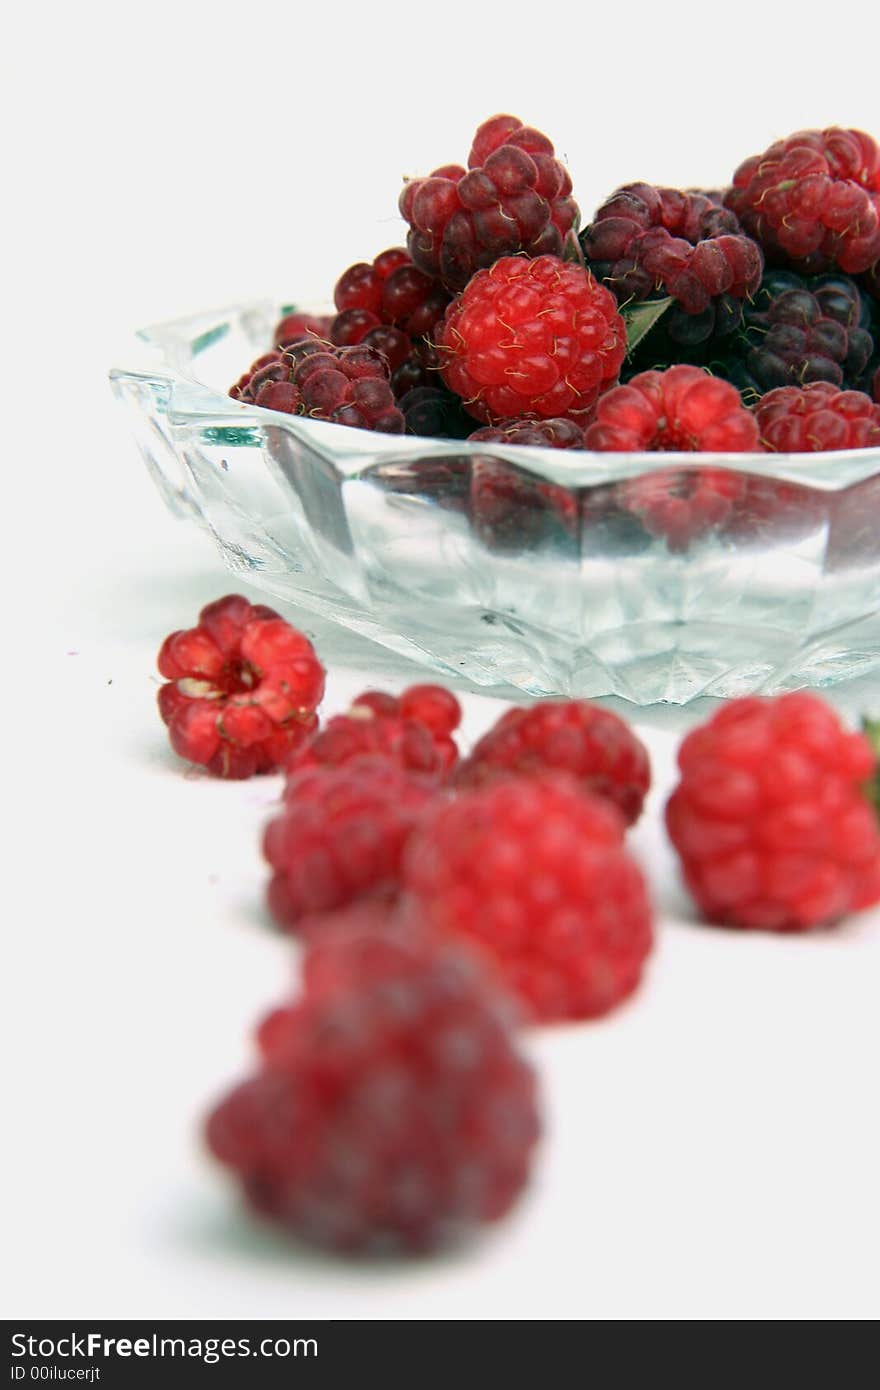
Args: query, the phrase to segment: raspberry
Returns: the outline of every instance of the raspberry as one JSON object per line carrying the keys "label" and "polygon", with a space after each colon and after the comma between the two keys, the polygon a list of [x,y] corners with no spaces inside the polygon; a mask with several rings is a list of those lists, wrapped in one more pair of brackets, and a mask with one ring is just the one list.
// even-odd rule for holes
{"label": "raspberry", "polygon": [[500,421],[496,426],[483,426],[469,435],[470,442],[495,442],[513,445],[526,445],[562,449],[582,449],[584,445],[584,429],[572,420],[564,418],[539,419],[521,418]]}
{"label": "raspberry", "polygon": [[600,207],[592,224],[581,234],[584,253],[596,275],[611,285],[619,300],[643,300],[657,291],[671,295],[688,315],[702,314],[723,295],[743,300],[757,289],[764,263],[759,246],[743,233],[735,215],[705,195],[637,183],[621,187]]}
{"label": "raspberry", "polygon": [[399,407],[405,417],[407,434],[439,438],[465,439],[468,435],[474,421],[463,410],[460,399],[438,382],[435,386],[417,386],[409,390],[399,398]]}
{"label": "raspberry", "polygon": [[283,316],[274,329],[273,341],[277,348],[286,348],[294,343],[311,337],[325,342],[329,341],[330,327],[332,320],[329,316],[315,316],[292,312]]}
{"label": "raspberry", "polygon": [[404,428],[403,417],[395,405],[389,382],[387,365],[379,353],[369,347],[357,346],[352,348],[330,349],[312,353],[293,361],[291,377],[303,394],[303,413],[309,416],[351,426],[392,433],[402,433]]}
{"label": "raspberry", "polygon": [[403,883],[408,911],[434,929],[460,932],[476,940],[496,958],[505,977],[539,1021],[592,1017],[605,1013],[635,988],[651,944],[651,914],[642,874],[623,846],[624,822],[614,806],[582,793],[576,782],[558,775],[509,778],[463,794],[450,803],[437,803],[410,839],[404,854]]}
{"label": "raspberry", "polygon": [[203,607],[196,628],[172,633],[163,644],[158,657],[158,669],[167,682],[158,691],[159,712],[169,729],[171,745],[181,757],[205,766],[215,776],[238,779],[276,770],[290,753],[317,728],[316,709],[324,692],[324,671],[308,639],[267,607],[251,604],[242,596],[230,595]]}
{"label": "raspberry", "polygon": [[406,841],[435,790],[430,782],[416,777],[385,758],[365,756],[353,759],[338,767],[307,766],[288,779],[284,794],[284,809],[266,828],[263,843],[264,855],[274,871],[268,891],[269,908],[282,929],[295,930],[303,916],[337,909],[369,895],[393,898],[397,890],[400,860]]}
{"label": "raspberry", "polygon": [[758,449],[758,429],[753,415],[744,408],[735,387],[693,366],[678,364],[665,371],[648,371],[633,377],[629,383],[607,392],[599,401],[593,423],[585,430],[586,447],[591,450],[623,452],[636,451],[668,451],[743,452]]}
{"label": "raspberry", "polygon": [[619,716],[585,701],[546,701],[527,708],[510,708],[478,742],[456,773],[456,787],[475,787],[504,776],[563,771],[574,777],[582,790],[614,804],[628,825],[638,820],[650,785],[650,763],[646,748]]}
{"label": "raspberry", "polygon": [[571,196],[571,181],[547,137],[507,115],[492,117],[477,130],[469,158],[468,172],[458,165],[442,166],[427,178],[407,181],[400,198],[400,212],[410,226],[407,244],[415,266],[441,279],[452,291],[462,289],[479,268],[488,268],[500,257],[521,253],[532,256],[561,255],[566,235],[577,226],[579,213]]}
{"label": "raspberry", "polygon": [[380,353],[366,345],[338,348],[310,337],[294,342],[280,354],[267,355],[270,360],[260,359],[265,365],[254,364],[249,377],[243,377],[230,392],[259,406],[307,416],[353,427],[391,433],[403,433],[405,419],[395,405],[389,381],[388,364]]}
{"label": "raspberry", "polygon": [[483,423],[492,424],[526,415],[547,418],[567,417],[581,423],[589,416],[601,392],[615,382],[626,351],[625,328],[613,295],[579,266],[546,254],[531,260],[509,256],[496,261],[490,270],[480,270],[450,307],[436,334],[442,374],[447,385],[462,398],[469,413]]}
{"label": "raspberry", "polygon": [[353,265],[340,277],[333,294],[339,317],[353,310],[373,315],[371,327],[381,323],[395,326],[411,339],[431,334],[436,324],[442,317],[450,297],[438,279],[415,266],[404,248],[392,248],[380,254],[371,264],[361,263]]}
{"label": "raspberry", "polygon": [[688,733],[679,750],[680,780],[666,808],[666,825],[682,864],[687,885],[707,920],[739,927],[795,932],[831,922],[880,898],[880,830],[864,790],[876,764],[869,739],[845,730],[834,711],[815,696],[801,692],[770,699],[751,697],[732,700],[706,723]]}
{"label": "raspberry", "polygon": [[758,402],[755,412],[763,446],[768,450],[786,453],[822,451],[880,446],[880,405],[873,403],[868,395],[860,391],[841,391],[827,382],[815,382],[802,388],[791,386],[770,391]]}
{"label": "raspberry", "polygon": [[725,200],[747,230],[759,241],[771,263],[789,264],[808,273],[837,269],[852,274],[867,270],[880,255],[880,151],[871,137],[859,131],[831,128],[821,131],[803,131],[774,143],[764,154],[747,159],[737,170]]}
{"label": "raspberry", "polygon": [[358,697],[347,715],[333,717],[314,738],[296,750],[287,764],[287,772],[292,773],[303,767],[338,767],[364,754],[375,755],[395,762],[407,771],[441,780],[446,778],[458,759],[458,750],[452,735],[461,718],[460,705],[452,694],[439,686],[413,686],[398,697],[381,692],[368,691]]}
{"label": "raspberry", "polygon": [[258,1071],[228,1094],[207,1118],[206,1140],[215,1157],[238,1175],[250,1206],[299,1237],[339,1250],[386,1249],[421,1251],[445,1244],[508,1213],[525,1186],[539,1129],[534,1071],[517,1053],[506,1000],[472,960],[450,943],[395,936],[352,917],[350,927],[324,935],[306,957],[304,996],[270,1013],[257,1034],[263,1057]]}

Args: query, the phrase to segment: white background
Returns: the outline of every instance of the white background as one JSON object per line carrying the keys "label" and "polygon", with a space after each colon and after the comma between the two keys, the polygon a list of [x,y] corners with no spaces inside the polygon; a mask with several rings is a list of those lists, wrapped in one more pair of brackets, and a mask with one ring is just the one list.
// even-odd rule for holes
{"label": "white background", "polygon": [[[547,1132],[535,1187],[513,1220],[467,1253],[414,1265],[346,1266],[294,1250],[242,1217],[224,1180],[201,1156],[197,1125],[207,1103],[248,1064],[248,1028],[287,988],[293,962],[263,918],[257,837],[278,783],[220,785],[190,774],[168,753],[154,709],[154,653],[166,631],[193,621],[198,605],[232,587],[205,540],[163,513],[111,403],[104,376],[134,327],[245,297],[324,299],[342,268],[402,239],[395,207],[401,176],[465,157],[475,124],[496,110],[512,110],[556,139],[586,214],[617,184],[634,179],[709,187],[726,181],[739,160],[793,129],[841,122],[880,132],[878,91],[841,51],[877,52],[878,18],[864,6],[859,34],[829,34],[826,7],[741,3],[718,12],[631,4],[607,11],[586,6],[153,3],[146,7],[45,4],[6,28],[0,77],[6,194],[2,350],[7,403],[3,431],[6,662],[2,785],[6,810],[4,1023],[9,1087],[5,1160],[7,1317],[150,1317],[863,1318],[878,1313],[878,913],[802,941],[720,933],[694,925],[657,825],[678,732],[707,708],[635,714],[656,759],[657,789],[634,843],[655,881],[661,919],[657,952],[641,996],[604,1023],[535,1034],[527,1043],[545,1077]],[[327,711],[372,680],[399,689],[410,673],[380,652],[303,619],[331,667]],[[834,695],[849,715],[880,703],[880,682],[863,681]],[[496,716],[496,701],[468,700],[469,737]]]}

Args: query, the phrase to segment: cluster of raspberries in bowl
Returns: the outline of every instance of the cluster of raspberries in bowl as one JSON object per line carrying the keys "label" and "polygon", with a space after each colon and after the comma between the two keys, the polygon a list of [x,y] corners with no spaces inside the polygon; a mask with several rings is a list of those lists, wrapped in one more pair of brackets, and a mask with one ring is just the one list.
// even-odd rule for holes
{"label": "cluster of raspberries in bowl", "polygon": [[398,206],[408,226],[407,244],[348,267],[335,285],[335,316],[286,315],[276,327],[274,341],[229,391],[235,399],[264,408],[381,432],[604,452],[806,453],[880,446],[880,150],[871,136],[843,128],[798,132],[741,163],[728,187],[704,192],[630,183],[611,193],[582,230],[569,175],[546,136],[511,116],[498,114],[477,129],[466,165],[450,164],[405,182]]}
{"label": "cluster of raspberries in bowl", "polygon": [[[262,837],[269,913],[278,928],[303,946],[301,985],[259,1023],[256,1066],[209,1112],[205,1139],[215,1158],[239,1179],[250,1207],[297,1236],[336,1249],[425,1251],[506,1215],[526,1187],[540,1131],[538,1079],[521,1047],[521,1026],[580,1022],[606,1016],[634,995],[656,940],[652,887],[628,832],[652,816],[648,751],[624,718],[586,700],[549,700],[507,709],[471,748],[459,747],[462,708],[450,689],[421,683],[396,694],[370,689],[320,724],[325,670],[308,638],[273,611],[233,594],[204,607],[194,627],[170,634],[159,651],[159,710],[176,752],[221,780],[281,771],[285,786]],[[879,726],[852,733],[818,696],[734,699],[688,733],[679,749],[677,782],[665,806],[665,828],[702,921],[741,930],[797,933],[828,926],[880,900],[880,823],[877,812]]]}

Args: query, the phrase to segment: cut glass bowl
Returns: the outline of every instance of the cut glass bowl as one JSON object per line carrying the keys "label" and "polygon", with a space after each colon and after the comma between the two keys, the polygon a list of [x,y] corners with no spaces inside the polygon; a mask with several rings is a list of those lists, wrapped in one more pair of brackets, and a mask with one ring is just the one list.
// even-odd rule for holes
{"label": "cut glass bowl", "polygon": [[[139,337],[150,365],[110,373],[115,394],[128,407],[141,453],[171,510],[208,528],[229,567],[272,595],[327,617],[439,672],[486,686],[511,686],[533,696],[619,696],[641,705],[823,685],[880,667],[880,449],[806,455],[599,454],[382,435],[273,412],[234,401],[226,389],[270,343],[280,307],[262,302],[201,314],[145,330]],[[692,494],[695,488],[709,489],[708,504],[685,526],[657,498]]]}

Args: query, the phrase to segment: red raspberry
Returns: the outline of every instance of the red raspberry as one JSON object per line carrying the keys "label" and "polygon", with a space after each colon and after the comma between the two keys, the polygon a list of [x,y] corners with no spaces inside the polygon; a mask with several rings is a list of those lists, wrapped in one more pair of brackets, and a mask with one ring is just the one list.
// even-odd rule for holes
{"label": "red raspberry", "polygon": [[477,130],[469,158],[469,171],[457,165],[442,166],[427,178],[407,181],[400,199],[400,212],[411,228],[407,243],[414,263],[425,272],[438,277],[454,291],[464,287],[477,269],[489,267],[500,257],[523,252],[530,256],[561,255],[566,236],[577,224],[579,213],[571,194],[571,180],[548,138],[512,116],[500,115],[489,119]]}
{"label": "red raspberry", "polygon": [[338,767],[307,766],[288,779],[284,795],[284,809],[266,828],[263,843],[264,855],[275,872],[268,889],[269,908],[282,929],[295,930],[304,916],[340,908],[368,895],[393,898],[397,891],[401,854],[411,832],[435,791],[431,782],[408,773],[386,758],[361,756]]}
{"label": "red raspberry", "polygon": [[745,452],[759,449],[758,428],[753,414],[745,408],[735,387],[695,366],[677,365],[662,371],[646,371],[635,376],[625,385],[614,388],[602,397],[585,435],[586,447],[591,450],[616,452],[661,451]]}
{"label": "red raspberry", "polygon": [[404,856],[403,884],[408,910],[434,929],[463,932],[496,956],[506,978],[539,1021],[592,1017],[606,1012],[635,988],[651,943],[651,913],[642,874],[623,846],[624,822],[614,806],[584,794],[573,780],[557,775],[507,778],[430,810],[408,843]]}
{"label": "red raspberry", "polygon": [[750,697],[733,700],[684,739],[679,752],[680,780],[666,808],[667,829],[681,861],[687,884],[707,920],[747,928],[798,931],[830,922],[880,899],[880,829],[864,790],[875,769],[875,756],[867,737],[847,732],[832,709],[811,693],[794,693],[771,699]]}
{"label": "red raspberry", "polygon": [[365,754],[389,759],[407,771],[444,781],[458,760],[458,749],[451,734],[461,720],[461,708],[455,697],[441,686],[412,686],[399,697],[382,692],[367,691],[358,697],[347,714],[330,719],[320,733],[294,752],[285,769],[291,774],[304,767],[338,767]]}
{"label": "red raspberry", "polygon": [[526,445],[562,449],[582,449],[584,445],[584,429],[573,420],[564,418],[546,419],[518,418],[500,421],[497,425],[479,428],[468,436],[471,442],[495,442],[513,445]]}
{"label": "red raspberry", "polygon": [[860,131],[831,128],[821,131],[803,131],[776,142],[761,155],[748,158],[737,170],[726,200],[748,232],[756,237],[770,260],[812,273],[836,268],[852,274],[867,270],[880,255],[880,151],[873,139]]}
{"label": "red raspberry", "polygon": [[457,787],[475,787],[504,776],[567,771],[583,790],[615,805],[628,825],[634,823],[640,815],[650,784],[650,763],[646,748],[623,720],[611,712],[585,701],[543,701],[529,708],[509,708],[475,746],[456,772]]}
{"label": "red raspberry", "polygon": [[244,598],[233,594],[203,607],[196,628],[172,633],[163,644],[158,657],[158,669],[167,682],[158,692],[159,711],[169,730],[171,745],[181,757],[205,766],[215,776],[238,779],[276,770],[291,752],[317,728],[316,709],[324,692],[324,671],[308,639],[267,607],[251,604]]}
{"label": "red raspberry", "polygon": [[449,943],[396,936],[354,919],[351,927],[326,934],[306,957],[304,996],[271,1013],[257,1033],[262,1055],[259,1071],[228,1094],[207,1118],[206,1139],[215,1158],[238,1174],[251,1207],[301,1238],[340,1250],[397,1248],[420,1252],[461,1237],[470,1229],[505,1216],[525,1187],[539,1130],[534,1072],[516,1051],[506,999],[470,959]]}
{"label": "red raspberry", "polygon": [[671,295],[686,313],[693,315],[704,313],[714,301],[726,295],[742,300],[756,292],[764,264],[759,246],[743,233],[735,215],[704,194],[635,183],[618,189],[598,211],[593,222],[583,234],[584,252],[598,278],[609,281],[619,300],[643,300],[656,291]]}
{"label": "red raspberry", "polygon": [[330,316],[314,316],[295,312],[291,312],[283,316],[274,329],[273,340],[277,348],[285,348],[296,342],[312,337],[328,343],[332,320]]}
{"label": "red raspberry", "polygon": [[373,315],[371,327],[382,323],[396,326],[411,339],[430,334],[443,315],[450,296],[436,277],[426,273],[414,265],[408,252],[402,248],[392,248],[380,254],[371,264],[359,263],[352,266],[340,277],[333,294],[339,318],[352,311]]}
{"label": "red raspberry", "polygon": [[763,446],[772,451],[790,453],[873,447],[880,446],[880,404],[874,404],[868,395],[860,391],[842,391],[827,382],[815,382],[803,387],[781,387],[765,394],[756,405],[755,412]]}
{"label": "red raspberry", "polygon": [[488,425],[527,415],[546,418],[566,417],[582,423],[592,410],[600,393],[616,381],[626,350],[625,328],[613,295],[579,266],[546,254],[531,260],[509,256],[496,261],[490,270],[480,271],[450,306],[436,336],[445,383],[462,398],[469,413]]}

